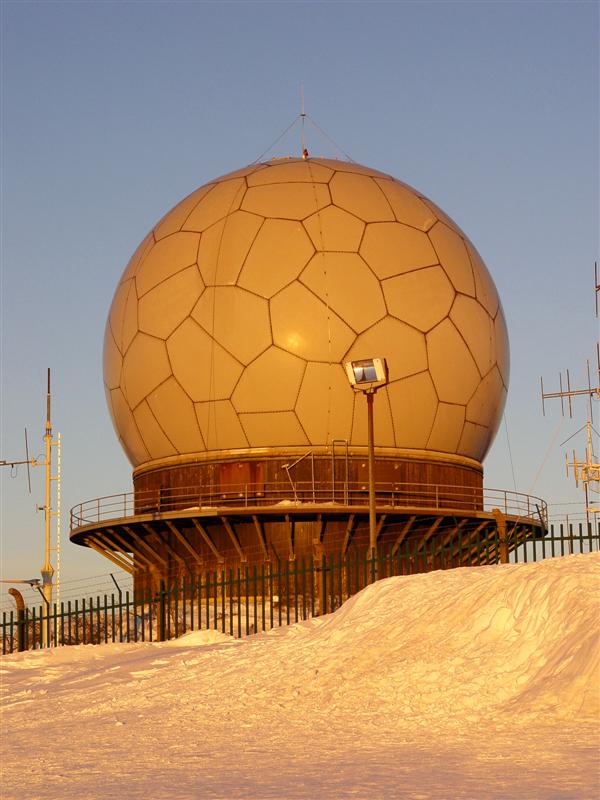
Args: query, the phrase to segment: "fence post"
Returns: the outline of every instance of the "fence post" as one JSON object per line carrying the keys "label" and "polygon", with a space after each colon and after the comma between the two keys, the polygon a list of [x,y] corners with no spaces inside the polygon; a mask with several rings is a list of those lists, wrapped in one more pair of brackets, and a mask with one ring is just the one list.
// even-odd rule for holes
{"label": "fence post", "polygon": [[321,579],[319,583],[320,587],[320,615],[324,615],[327,614],[327,587],[326,585],[327,563],[325,554],[323,554],[321,561]]}
{"label": "fence post", "polygon": [[158,625],[159,641],[166,641],[166,619],[165,596],[166,594],[165,581],[160,579],[159,589],[158,618]]}

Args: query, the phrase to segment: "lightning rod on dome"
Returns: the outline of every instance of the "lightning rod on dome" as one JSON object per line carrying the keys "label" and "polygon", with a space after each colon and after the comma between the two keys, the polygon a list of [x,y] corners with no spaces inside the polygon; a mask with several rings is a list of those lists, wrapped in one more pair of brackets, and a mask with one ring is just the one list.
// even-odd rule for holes
{"label": "lightning rod on dome", "polygon": [[302,82],[300,85],[300,93],[301,109],[300,113],[301,125],[301,145],[302,157],[305,161],[309,156],[308,149],[306,148],[305,137],[305,119],[306,115],[305,111],[304,92],[304,86]]}

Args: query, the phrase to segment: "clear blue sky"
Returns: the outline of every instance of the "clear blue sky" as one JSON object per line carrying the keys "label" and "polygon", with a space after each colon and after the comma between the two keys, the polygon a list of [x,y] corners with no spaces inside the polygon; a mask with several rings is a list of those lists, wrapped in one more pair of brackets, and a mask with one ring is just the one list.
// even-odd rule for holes
{"label": "clear blue sky", "polygon": [[[562,420],[557,404],[542,418],[538,376],[555,385],[559,369],[570,367],[573,383],[584,380],[586,358],[593,358],[598,322],[594,319],[593,263],[598,257],[599,112],[598,3],[589,2],[329,2],[21,2],[2,3],[2,250],[1,431],[0,458],[23,458],[23,428],[27,425],[33,453],[42,452],[45,369],[52,366],[54,379],[54,426],[63,436],[63,510],[84,499],[130,489],[132,471],[112,431],[102,388],[101,353],[104,324],[116,282],[131,253],[156,220],[186,194],[209,179],[255,160],[299,112],[299,85],[304,82],[307,112],[357,161],[382,169],[417,187],[444,208],[473,239],[492,272],[507,314],[513,366],[506,418],[517,488],[559,504],[582,499],[565,475],[563,441],[586,422],[583,402],[573,420]],[[43,502],[42,470],[34,472],[34,493],[29,497],[24,470],[14,478],[3,468],[1,497],[2,575],[13,578],[36,576],[43,561],[43,518],[34,508]],[[63,536],[63,580],[110,572],[110,564],[95,553],[70,545]],[[504,424],[486,463],[486,486],[514,489]],[[316,135],[308,143],[313,154],[334,154]],[[276,154],[298,150],[293,137]],[[572,442],[582,454],[585,440],[577,436]]]}

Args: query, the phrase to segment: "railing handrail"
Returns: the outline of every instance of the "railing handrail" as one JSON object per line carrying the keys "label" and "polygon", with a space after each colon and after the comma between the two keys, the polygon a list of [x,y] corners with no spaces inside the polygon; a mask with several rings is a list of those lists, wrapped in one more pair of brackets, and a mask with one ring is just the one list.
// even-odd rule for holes
{"label": "railing handrail", "polygon": [[[203,490],[197,486],[142,490],[135,492],[124,492],[83,501],[70,510],[70,531],[83,526],[111,519],[122,519],[146,513],[160,513],[234,506],[255,507],[274,507],[283,502],[301,506],[330,504],[336,501],[338,492],[343,505],[368,505],[368,485],[362,481],[343,482],[343,487],[333,492],[329,481],[317,487],[310,481],[295,481],[295,497],[290,497],[290,485],[284,481],[261,484],[242,483],[216,489],[208,487]],[[477,506],[477,510],[490,510],[496,507],[508,514],[547,521],[547,504],[543,499],[516,491],[483,487],[472,487],[447,484],[434,484],[410,482],[379,481],[374,484],[378,505],[392,505],[397,508],[425,505],[440,509],[451,508],[458,502]],[[307,500],[297,499],[306,493]]]}

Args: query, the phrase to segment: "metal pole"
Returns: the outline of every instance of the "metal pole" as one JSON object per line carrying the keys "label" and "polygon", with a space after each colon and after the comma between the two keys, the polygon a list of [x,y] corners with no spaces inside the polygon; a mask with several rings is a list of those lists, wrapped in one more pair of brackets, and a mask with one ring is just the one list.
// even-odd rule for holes
{"label": "metal pole", "polygon": [[55,478],[56,482],[56,572],[56,604],[60,607],[60,583],[61,561],[61,435],[59,431],[55,444],[56,450],[56,474]]}
{"label": "metal pole", "polygon": [[369,553],[371,561],[371,579],[375,580],[376,562],[376,507],[375,492],[374,469],[374,431],[373,404],[375,391],[366,392],[368,419],[368,466],[369,488]]}
{"label": "metal pole", "polygon": [[[46,613],[49,617],[52,600],[52,581],[54,570],[50,560],[51,538],[51,457],[52,439],[51,416],[50,371],[48,367],[47,388],[47,412],[44,441],[45,445],[45,503],[44,507],[45,525],[45,562],[41,569],[42,583],[42,593],[44,598]],[[42,622],[42,646],[50,646],[48,625],[45,618]]]}

